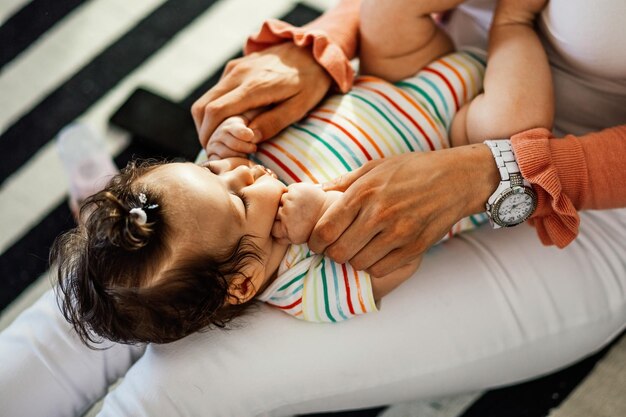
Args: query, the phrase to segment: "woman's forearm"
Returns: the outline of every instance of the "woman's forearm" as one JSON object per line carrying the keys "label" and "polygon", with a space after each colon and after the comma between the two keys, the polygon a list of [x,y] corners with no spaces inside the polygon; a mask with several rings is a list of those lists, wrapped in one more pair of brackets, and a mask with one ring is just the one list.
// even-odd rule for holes
{"label": "woman's forearm", "polygon": [[359,13],[361,4],[361,0],[342,0],[335,7],[328,10],[318,18],[308,24],[304,25],[302,29],[321,31],[325,32],[333,42],[340,46],[348,59],[355,58],[358,42]]}
{"label": "woman's forearm", "polygon": [[561,139],[555,139],[547,129],[534,129],[512,136],[512,144],[523,176],[531,182],[538,196],[538,206],[530,221],[537,227],[541,240],[546,244],[553,244],[563,248],[577,236],[579,221],[577,210],[590,209],[606,209],[618,207],[626,207],[626,171],[623,166],[626,156],[626,124],[577,137],[570,134]]}
{"label": "woman's forearm", "polygon": [[351,88],[354,76],[354,72],[349,62],[356,54],[358,35],[360,0],[342,0],[339,4],[308,24],[300,28],[278,20],[272,19],[265,22],[258,33],[249,37],[244,50],[246,54],[261,51],[267,48],[283,42],[292,42],[299,47],[310,47],[313,57],[328,73],[342,92],[346,92]]}

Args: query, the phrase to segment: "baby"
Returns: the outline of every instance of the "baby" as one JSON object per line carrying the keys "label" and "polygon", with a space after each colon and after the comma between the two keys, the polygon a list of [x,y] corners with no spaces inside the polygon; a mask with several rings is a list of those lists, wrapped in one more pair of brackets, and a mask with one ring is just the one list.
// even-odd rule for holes
{"label": "baby", "polygon": [[326,192],[311,184],[294,184],[279,210],[286,188],[268,169],[241,158],[229,158],[200,165],[189,163],[132,163],[114,177],[105,189],[87,199],[81,210],[90,213],[84,224],[60,237],[53,246],[50,259],[58,264],[58,278],[63,312],[86,344],[97,342],[99,337],[122,343],[150,342],[163,343],[173,341],[212,325],[221,327],[244,311],[255,297],[305,320],[334,322],[377,309],[375,302],[409,276],[416,267],[406,267],[382,279],[370,279],[367,273],[354,271],[349,265],[337,265],[320,255],[311,254],[304,245],[289,245],[287,236],[280,239],[272,238],[272,230],[284,230],[285,225],[290,225],[288,236],[294,241],[305,241],[317,219],[338,193]]}

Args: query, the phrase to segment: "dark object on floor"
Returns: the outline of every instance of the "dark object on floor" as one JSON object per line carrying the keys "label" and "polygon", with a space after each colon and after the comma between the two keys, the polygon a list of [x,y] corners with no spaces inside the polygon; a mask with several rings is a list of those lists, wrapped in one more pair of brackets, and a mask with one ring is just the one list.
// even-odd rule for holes
{"label": "dark object on floor", "polygon": [[339,412],[319,413],[303,415],[302,417],[376,417],[387,408],[385,407],[379,407],[375,408],[356,410]]}
{"label": "dark object on floor", "polygon": [[133,140],[139,144],[154,151],[156,156],[169,157],[182,157],[192,162],[201,149],[190,110],[166,99],[146,89],[140,88],[133,92],[127,100],[113,115],[110,120],[112,124],[124,129],[133,134]]}

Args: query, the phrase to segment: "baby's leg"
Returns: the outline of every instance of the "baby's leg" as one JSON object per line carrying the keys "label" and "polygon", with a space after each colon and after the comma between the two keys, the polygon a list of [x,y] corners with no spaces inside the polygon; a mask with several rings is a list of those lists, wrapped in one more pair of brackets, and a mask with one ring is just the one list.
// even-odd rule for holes
{"label": "baby's leg", "polygon": [[363,0],[360,17],[360,73],[377,76],[390,81],[397,81],[412,75],[435,59],[453,50],[453,45],[449,38],[435,23],[429,13],[444,11],[453,7],[462,2],[458,0],[435,1],[431,0],[418,1],[412,0]]}
{"label": "baby's leg", "polygon": [[494,138],[507,138],[516,133],[535,127],[552,128],[554,113],[553,90],[549,64],[545,52],[533,27],[534,18],[545,6],[547,0],[500,0],[497,7],[490,34],[487,68],[484,81],[484,93],[463,108],[454,120],[451,132],[451,138],[453,146],[476,142]]}

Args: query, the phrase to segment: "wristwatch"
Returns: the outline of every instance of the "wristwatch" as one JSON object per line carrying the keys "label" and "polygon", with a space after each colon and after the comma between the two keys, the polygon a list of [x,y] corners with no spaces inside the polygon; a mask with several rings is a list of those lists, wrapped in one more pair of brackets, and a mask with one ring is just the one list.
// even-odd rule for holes
{"label": "wristwatch", "polygon": [[510,140],[489,140],[484,142],[490,148],[501,176],[501,180],[496,190],[489,198],[486,204],[486,212],[494,228],[509,227],[515,226],[527,220],[537,207],[537,197],[529,182],[522,177],[511,145]]}

